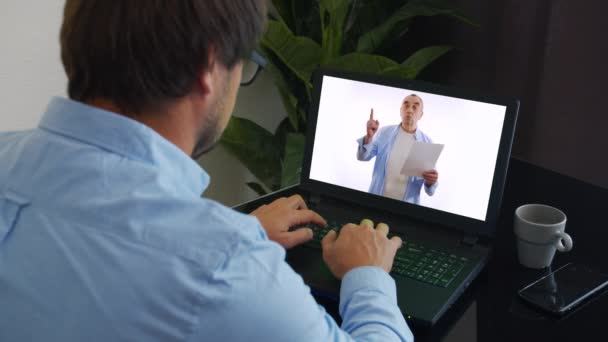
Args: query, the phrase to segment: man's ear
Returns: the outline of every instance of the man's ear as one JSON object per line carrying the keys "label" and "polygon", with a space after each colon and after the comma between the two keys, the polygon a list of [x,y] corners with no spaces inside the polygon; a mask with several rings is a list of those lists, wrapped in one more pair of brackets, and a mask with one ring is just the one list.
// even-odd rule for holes
{"label": "man's ear", "polygon": [[199,73],[198,80],[198,84],[200,89],[202,93],[199,95],[205,96],[210,94],[214,88],[214,83],[216,80],[215,74],[217,62],[215,56],[214,49],[210,49],[208,56],[208,60],[207,65],[202,68]]}

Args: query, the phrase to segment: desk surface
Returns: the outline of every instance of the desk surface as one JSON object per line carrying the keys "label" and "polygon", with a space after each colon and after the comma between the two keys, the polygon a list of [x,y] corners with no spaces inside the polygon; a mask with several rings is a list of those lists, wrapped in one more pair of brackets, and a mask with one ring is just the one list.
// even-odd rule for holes
{"label": "desk surface", "polygon": [[[568,253],[557,253],[553,263],[554,268],[572,261],[591,266],[608,273],[608,260],[600,252],[608,241],[608,226],[602,218],[608,213],[608,190],[600,188],[512,158],[507,179],[496,236],[494,242],[494,251],[487,266],[473,284],[436,325],[429,329],[413,328],[417,341],[559,341],[566,340],[605,341],[606,328],[602,326],[608,311],[608,293],[596,296],[582,306],[563,318],[551,316],[529,307],[517,297],[516,291],[541,276],[547,270],[531,270],[519,265],[516,255],[515,238],[512,227],[514,211],[520,205],[528,203],[543,203],[562,209],[567,215],[567,231],[574,239],[574,248]],[[331,313],[334,303],[323,302]]]}
{"label": "desk surface", "polygon": [[562,209],[567,215],[566,231],[571,235],[574,241],[574,249],[567,253],[557,253],[552,264],[554,268],[572,261],[592,266],[608,273],[608,259],[602,256],[603,244],[608,242],[608,227],[603,219],[608,210],[608,190],[598,187],[513,159],[509,170],[495,244],[495,252],[479,282],[476,297],[477,314],[476,327],[479,341],[532,341],[549,340],[553,341],[568,340],[605,340],[604,316],[608,311],[608,295],[604,294],[596,297],[567,316],[559,319],[532,309],[522,303],[516,295],[517,290],[541,276],[546,271],[528,270],[517,263],[515,238],[512,227],[514,211],[520,205],[528,203],[543,203]]}

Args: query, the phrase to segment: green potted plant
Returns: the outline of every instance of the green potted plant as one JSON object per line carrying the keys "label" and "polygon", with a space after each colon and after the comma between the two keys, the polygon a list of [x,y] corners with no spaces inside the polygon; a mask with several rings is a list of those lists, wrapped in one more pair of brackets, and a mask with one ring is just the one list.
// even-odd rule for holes
{"label": "green potted plant", "polygon": [[311,76],[314,69],[323,66],[353,71],[374,73],[405,78],[414,78],[427,66],[450,50],[450,46],[442,45],[425,47],[404,58],[402,49],[394,49],[394,43],[406,35],[412,22],[416,17],[441,15],[453,17],[469,25],[476,25],[464,15],[444,1],[427,0],[273,0],[269,16],[268,25],[260,43],[259,50],[269,62],[264,68],[272,77],[277,87],[287,114],[273,134],[252,121],[237,117],[232,118],[221,140],[222,145],[242,162],[261,183],[252,182],[246,184],[259,194],[264,194],[299,182],[304,146],[307,113],[311,102]]}

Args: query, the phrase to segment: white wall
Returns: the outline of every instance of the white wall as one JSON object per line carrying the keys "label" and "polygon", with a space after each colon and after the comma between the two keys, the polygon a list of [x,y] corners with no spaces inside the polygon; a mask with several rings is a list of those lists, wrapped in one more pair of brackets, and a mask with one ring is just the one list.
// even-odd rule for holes
{"label": "white wall", "polygon": [[64,0],[1,0],[0,5],[0,109],[0,130],[15,130],[35,127],[51,95],[66,95],[66,80],[60,60],[60,53],[58,40]]}
{"label": "white wall", "polygon": [[[29,129],[36,126],[50,98],[57,95],[65,96],[67,82],[60,59],[59,36],[64,0],[0,0],[0,131]],[[237,160],[219,146],[199,161],[211,176],[212,182],[205,195],[228,205],[231,205],[257,197],[255,193],[247,188],[245,182],[256,180]],[[251,86],[242,89],[235,108],[235,114],[249,118],[255,118],[256,122],[270,130],[274,130],[280,119],[285,115],[276,90],[272,82],[262,73],[260,78]]]}

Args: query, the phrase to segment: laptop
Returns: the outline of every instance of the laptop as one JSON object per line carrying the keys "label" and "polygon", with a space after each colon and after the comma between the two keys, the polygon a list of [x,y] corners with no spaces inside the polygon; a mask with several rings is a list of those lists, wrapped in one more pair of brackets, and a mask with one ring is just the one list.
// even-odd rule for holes
{"label": "laptop", "polygon": [[[396,256],[391,274],[395,280],[399,307],[409,323],[422,326],[430,326],[436,323],[480,272],[486,263],[490,254],[508,166],[519,104],[517,100],[479,94],[419,81],[324,69],[314,72],[313,101],[309,112],[305,151],[300,184],[235,207],[239,211],[248,212],[277,198],[296,193],[304,197],[310,208],[320,213],[329,223],[328,227],[316,227],[313,240],[288,251],[286,260],[311,288],[315,295],[338,300],[340,283],[331,273],[323,261],[320,241],[329,229],[339,230],[345,223],[358,223],[365,218],[389,224],[391,235],[399,235],[404,243]],[[398,152],[409,156],[398,160],[397,171],[415,194],[390,197],[371,186],[375,171],[381,184],[391,158],[386,158],[385,165],[375,165],[379,154],[367,161],[358,159],[359,139],[366,135],[366,126],[372,110],[380,128],[373,139],[378,139],[383,128],[396,130],[401,121],[400,108],[405,98],[413,94],[422,101],[422,115],[416,128],[426,136],[413,144],[432,143]],[[422,184],[419,194],[415,193],[415,181],[424,181],[420,173],[421,169],[437,169],[438,179],[433,191]]]}

